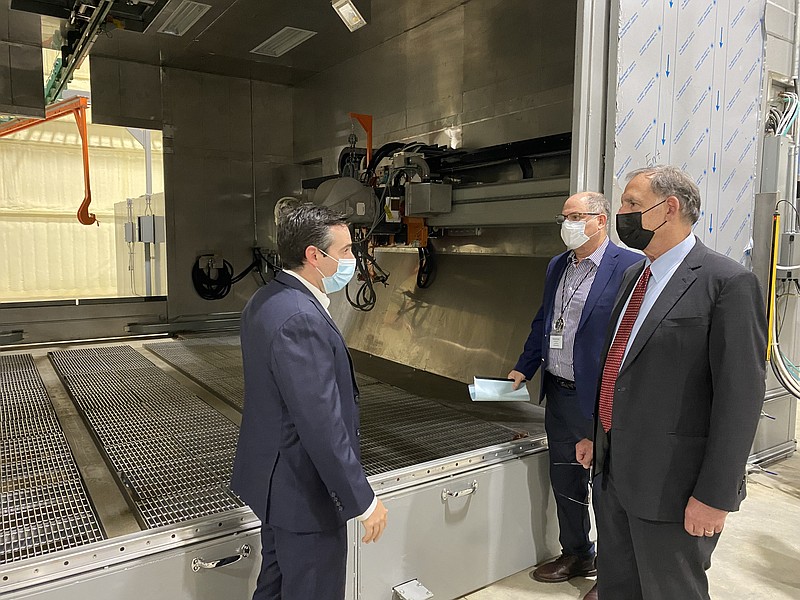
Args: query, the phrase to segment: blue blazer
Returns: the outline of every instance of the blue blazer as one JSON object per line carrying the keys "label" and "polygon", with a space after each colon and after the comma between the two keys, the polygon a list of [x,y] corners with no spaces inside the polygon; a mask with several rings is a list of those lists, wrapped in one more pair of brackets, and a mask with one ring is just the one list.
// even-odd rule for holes
{"label": "blue blazer", "polygon": [[[578,401],[581,410],[586,419],[591,419],[595,405],[598,383],[601,372],[601,357],[612,310],[626,269],[633,264],[642,260],[642,255],[619,247],[610,240],[600,264],[582,312],[574,344],[573,363]],[[553,258],[547,268],[542,305],[534,318],[524,349],[514,369],[522,373],[530,380],[541,365],[544,370],[548,354],[550,333],[553,320],[555,298],[558,285],[567,267],[570,250]],[[543,384],[540,393],[540,402],[544,395]]]}
{"label": "blue blazer", "polygon": [[263,522],[292,532],[315,532],[336,529],[367,510],[374,496],[360,461],[358,391],[348,350],[340,332],[326,311],[302,283],[287,273],[279,273],[269,284],[257,290],[242,312],[241,335],[245,385],[245,400],[231,487]]}

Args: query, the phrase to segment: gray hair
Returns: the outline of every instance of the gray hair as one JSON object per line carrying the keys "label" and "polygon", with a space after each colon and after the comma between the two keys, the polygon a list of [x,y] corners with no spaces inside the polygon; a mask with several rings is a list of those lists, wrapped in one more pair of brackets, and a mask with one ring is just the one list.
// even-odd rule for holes
{"label": "gray hair", "polygon": [[664,199],[670,196],[676,197],[679,201],[683,219],[691,224],[696,223],[700,216],[701,199],[699,189],[691,176],[685,170],[669,165],[656,165],[654,166],[637,169],[627,174],[626,180],[629,182],[639,175],[645,175],[650,181],[651,190],[659,199]]}
{"label": "gray hair", "polygon": [[586,204],[589,211],[592,212],[602,214],[606,216],[607,220],[610,219],[611,207],[609,202],[602,193],[595,192],[587,192],[581,196]]}
{"label": "gray hair", "polygon": [[327,207],[306,203],[284,212],[279,217],[277,235],[277,246],[283,267],[287,269],[294,269],[303,265],[306,261],[305,254],[307,247],[313,246],[327,252],[333,241],[332,226],[348,225],[343,215]]}

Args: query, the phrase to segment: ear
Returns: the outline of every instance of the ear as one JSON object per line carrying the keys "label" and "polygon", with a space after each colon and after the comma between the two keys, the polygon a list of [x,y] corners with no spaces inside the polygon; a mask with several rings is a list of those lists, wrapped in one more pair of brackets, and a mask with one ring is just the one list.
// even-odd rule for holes
{"label": "ear", "polygon": [[598,225],[601,228],[606,226],[608,221],[608,217],[604,214],[597,215]]}
{"label": "ear", "polygon": [[316,268],[319,258],[318,257],[318,249],[314,246],[310,245],[306,247],[304,257],[305,255],[306,263]]}
{"label": "ear", "polygon": [[680,202],[678,198],[674,196],[670,196],[666,198],[668,208],[668,215],[672,217],[681,218],[680,207]]}

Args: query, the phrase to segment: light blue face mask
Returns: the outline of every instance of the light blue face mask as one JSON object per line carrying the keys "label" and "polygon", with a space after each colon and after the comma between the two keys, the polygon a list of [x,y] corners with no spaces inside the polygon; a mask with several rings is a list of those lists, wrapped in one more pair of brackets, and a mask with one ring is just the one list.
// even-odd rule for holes
{"label": "light blue face mask", "polygon": [[322,275],[322,282],[324,290],[328,294],[341,290],[350,282],[355,272],[356,262],[355,258],[349,258],[336,259],[320,249],[324,255],[336,261],[338,265],[337,270],[332,276],[326,276],[317,268],[318,272]]}

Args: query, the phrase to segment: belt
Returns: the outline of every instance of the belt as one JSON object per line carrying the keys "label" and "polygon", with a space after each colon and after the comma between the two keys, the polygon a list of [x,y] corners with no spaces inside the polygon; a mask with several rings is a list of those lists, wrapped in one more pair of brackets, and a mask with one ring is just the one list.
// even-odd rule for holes
{"label": "belt", "polygon": [[575,390],[576,388],[575,382],[556,376],[552,374],[548,373],[551,378],[555,384],[563,388],[571,390]]}

